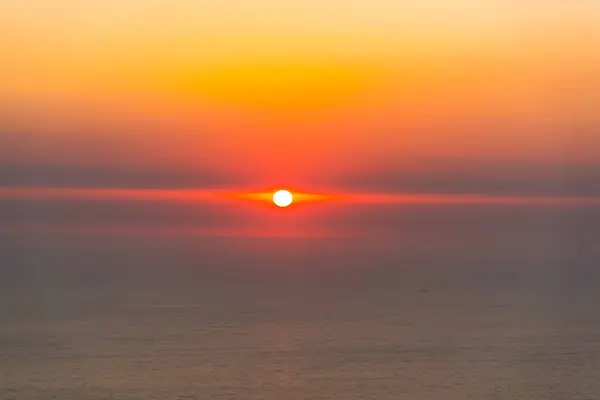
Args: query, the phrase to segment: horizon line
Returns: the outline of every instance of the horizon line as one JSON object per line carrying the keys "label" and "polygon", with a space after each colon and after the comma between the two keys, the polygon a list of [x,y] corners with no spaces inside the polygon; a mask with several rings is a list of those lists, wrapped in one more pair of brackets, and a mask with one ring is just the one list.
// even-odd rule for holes
{"label": "horizon line", "polygon": [[[30,187],[0,186],[0,199],[19,199],[28,200],[32,199],[75,200],[152,201],[185,202],[213,201],[211,202],[243,200],[258,202],[271,202],[271,197],[275,189],[258,191],[254,190],[211,188],[194,189],[190,188],[180,189],[147,189],[113,188],[51,187]],[[294,196],[294,203],[319,202],[336,202],[348,204],[388,204],[411,205],[459,205],[463,204],[516,205],[600,205],[600,196],[523,195],[490,194],[474,193],[417,193],[413,192],[393,193],[360,192],[350,193],[312,193],[289,189]]]}

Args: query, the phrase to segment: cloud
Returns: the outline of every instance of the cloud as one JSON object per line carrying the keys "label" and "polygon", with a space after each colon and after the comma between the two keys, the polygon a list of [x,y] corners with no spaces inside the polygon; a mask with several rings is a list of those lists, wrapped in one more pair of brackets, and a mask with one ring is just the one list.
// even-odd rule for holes
{"label": "cloud", "polygon": [[548,196],[600,196],[600,171],[597,166],[564,164],[559,161],[554,164],[522,162],[515,163],[465,159],[461,160],[436,161],[406,168],[393,165],[373,165],[350,171],[345,175],[335,178],[335,184],[347,190],[357,190],[363,192],[390,193],[437,193],[460,194],[479,194],[521,196],[543,195]]}
{"label": "cloud", "polygon": [[62,165],[54,163],[31,162],[27,163],[14,163],[6,162],[0,164],[0,186],[31,187],[81,187],[104,188],[169,188],[188,187],[192,188],[217,187],[236,184],[235,177],[217,172],[200,169],[183,171],[159,165],[135,166],[127,166],[107,164],[103,165]]}

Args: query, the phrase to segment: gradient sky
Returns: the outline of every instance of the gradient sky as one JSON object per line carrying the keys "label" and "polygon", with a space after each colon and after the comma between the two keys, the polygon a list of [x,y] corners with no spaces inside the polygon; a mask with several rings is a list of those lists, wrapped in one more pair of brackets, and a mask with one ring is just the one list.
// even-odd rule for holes
{"label": "gradient sky", "polygon": [[600,3],[593,1],[427,1],[411,2],[376,0],[367,2],[333,0],[286,2],[270,0],[244,1],[140,0],[98,1],[76,0],[8,0],[0,4],[0,77],[0,184],[5,186],[134,187],[268,187],[282,185],[345,191],[589,195],[599,193],[600,105]]}
{"label": "gradient sky", "polygon": [[[269,265],[274,258],[313,253],[312,264],[321,265],[333,256],[339,265],[375,258],[394,262],[418,254],[449,260],[485,254],[495,260],[503,250],[538,258],[597,260],[594,242],[600,192],[600,3],[595,1],[384,1],[307,0],[303,1],[81,0],[8,0],[0,4],[0,235],[7,244],[0,254],[16,266],[45,263],[43,246],[64,249],[66,261],[55,257],[55,264],[68,263],[74,251],[88,253],[74,238],[93,236],[91,243],[108,243],[100,254],[118,256],[122,238],[174,237],[205,238],[190,245],[215,264],[234,254],[243,261],[262,248],[260,265]],[[279,210],[258,194],[278,187],[309,193],[301,201],[290,210]],[[150,259],[147,247],[133,251],[145,261]]]}

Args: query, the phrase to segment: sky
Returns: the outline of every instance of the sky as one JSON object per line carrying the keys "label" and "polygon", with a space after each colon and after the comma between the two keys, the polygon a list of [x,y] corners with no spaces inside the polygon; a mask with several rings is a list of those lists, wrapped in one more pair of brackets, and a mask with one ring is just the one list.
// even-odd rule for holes
{"label": "sky", "polygon": [[[587,221],[600,193],[600,2],[592,0],[564,1],[513,0],[397,1],[388,0],[220,1],[170,0],[10,0],[0,3],[0,207],[3,235],[13,239],[18,232],[66,232],[137,236],[151,232],[204,237],[288,237],[333,238],[347,235],[374,238],[400,234],[397,226],[410,227],[412,240],[446,232],[445,240],[431,239],[436,243],[461,243],[461,233],[475,238],[483,231],[502,236],[502,246],[515,245],[514,238],[548,225],[566,226],[590,239]],[[282,187],[308,195],[319,194],[328,201],[301,201],[286,215],[264,201],[247,201],[252,195]],[[513,209],[480,214],[471,207],[512,204]],[[560,239],[544,237],[547,251]],[[559,208],[561,202],[572,208],[567,218]],[[420,210],[411,216],[406,199]],[[418,208],[435,205],[429,214]]]}
{"label": "sky", "polygon": [[600,29],[600,5],[594,1],[382,1],[324,1],[280,2],[270,0],[203,2],[187,0],[115,1],[27,0],[3,2],[0,14],[3,83],[0,87],[1,176],[4,185],[26,184],[107,187],[184,187],[299,185],[348,190],[511,193],[530,190],[554,194],[596,194],[600,115],[597,111],[600,80]]}

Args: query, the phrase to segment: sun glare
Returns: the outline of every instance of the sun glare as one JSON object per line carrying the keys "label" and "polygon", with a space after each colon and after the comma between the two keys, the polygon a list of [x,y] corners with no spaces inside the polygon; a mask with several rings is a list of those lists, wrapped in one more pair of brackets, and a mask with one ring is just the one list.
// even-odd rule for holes
{"label": "sun glare", "polygon": [[273,196],[273,203],[279,207],[287,207],[291,204],[293,200],[293,196],[292,195],[289,191],[285,190],[280,190],[276,192],[275,192]]}

